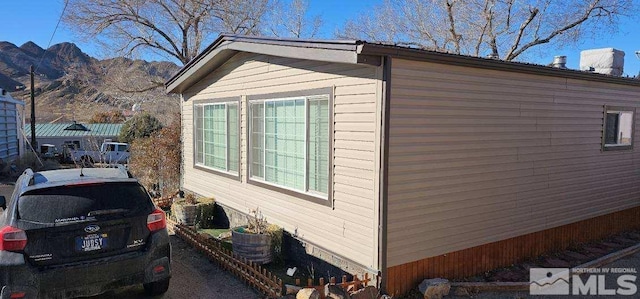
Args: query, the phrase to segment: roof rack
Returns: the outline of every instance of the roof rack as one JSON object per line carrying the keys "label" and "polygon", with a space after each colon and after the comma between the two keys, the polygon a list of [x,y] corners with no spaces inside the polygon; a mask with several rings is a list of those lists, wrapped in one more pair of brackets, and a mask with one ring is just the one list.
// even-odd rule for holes
{"label": "roof rack", "polygon": [[27,185],[30,186],[35,184],[34,177],[34,173],[32,169],[28,168],[22,173],[28,176],[29,178]]}

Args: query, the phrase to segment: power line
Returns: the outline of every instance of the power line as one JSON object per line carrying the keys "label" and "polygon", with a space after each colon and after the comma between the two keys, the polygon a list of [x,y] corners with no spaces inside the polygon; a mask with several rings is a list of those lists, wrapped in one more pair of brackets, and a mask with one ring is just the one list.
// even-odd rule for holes
{"label": "power line", "polygon": [[44,52],[41,57],[36,68],[35,69],[35,73],[38,70],[49,48],[58,28],[66,10],[69,0],[65,0],[65,4],[52,34],[47,46],[44,50]]}

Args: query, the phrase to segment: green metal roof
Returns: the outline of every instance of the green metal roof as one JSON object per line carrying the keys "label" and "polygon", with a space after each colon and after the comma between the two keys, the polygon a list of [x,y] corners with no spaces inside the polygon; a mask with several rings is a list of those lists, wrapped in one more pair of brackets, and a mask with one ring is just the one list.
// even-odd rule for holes
{"label": "green metal roof", "polygon": [[[89,130],[64,130],[67,128],[74,125],[74,123],[58,123],[54,124],[36,124],[36,137],[69,137],[74,136],[76,137],[93,136],[107,137],[118,136],[123,125],[124,124],[110,124],[106,123],[86,124],[82,124]],[[26,136],[30,136],[31,132],[31,128],[30,124],[25,124],[24,131]]]}

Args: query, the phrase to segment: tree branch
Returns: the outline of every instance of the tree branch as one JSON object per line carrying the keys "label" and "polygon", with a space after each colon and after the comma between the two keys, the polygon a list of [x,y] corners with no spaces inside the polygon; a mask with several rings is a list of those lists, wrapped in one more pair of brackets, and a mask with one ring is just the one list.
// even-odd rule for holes
{"label": "tree branch", "polygon": [[537,8],[533,8],[530,12],[530,13],[527,19],[521,24],[515,39],[509,51],[506,56],[505,60],[509,61],[516,57],[512,57],[512,56],[518,47],[523,36],[525,32],[525,30],[529,25],[535,18],[538,15],[539,11]]}
{"label": "tree branch", "polygon": [[449,0],[447,0],[446,3],[446,7],[449,23],[449,32],[451,36],[451,38],[454,44],[454,53],[459,54],[460,54],[460,43],[461,35],[457,34],[455,26],[456,22],[454,18],[453,9],[453,3],[455,2],[449,2]]}
{"label": "tree branch", "polygon": [[137,89],[130,89],[124,88],[118,85],[116,85],[116,87],[119,91],[129,93],[140,93],[150,91],[159,88],[163,88],[164,86],[164,82],[152,81],[151,80],[151,85],[149,86]]}
{"label": "tree branch", "polygon": [[[594,6],[600,1],[596,0],[592,4],[588,10],[578,19],[560,28],[549,33],[546,37],[542,38],[537,38],[530,42],[524,45],[519,49],[514,51],[509,55],[504,60],[510,61],[514,59],[528,49],[534,46],[550,42],[550,40],[558,35],[563,33],[583,23],[591,18],[591,13],[598,7]],[[593,17],[597,17],[597,15]]]}

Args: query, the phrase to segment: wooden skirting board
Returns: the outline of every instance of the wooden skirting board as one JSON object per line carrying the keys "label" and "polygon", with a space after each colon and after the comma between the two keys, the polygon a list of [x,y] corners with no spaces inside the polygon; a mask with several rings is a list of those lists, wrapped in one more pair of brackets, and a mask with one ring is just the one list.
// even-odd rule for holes
{"label": "wooden skirting board", "polygon": [[564,249],[572,245],[599,240],[611,235],[633,229],[640,228],[640,206],[586,220],[508,239],[424,259],[388,268],[386,289],[389,294],[404,294],[417,286],[424,278],[439,278],[456,279],[477,275],[497,268],[504,267],[529,258],[533,258],[546,253]]}

